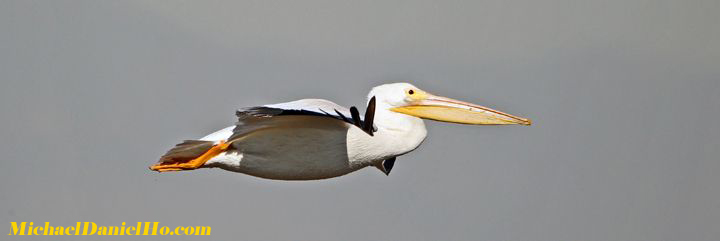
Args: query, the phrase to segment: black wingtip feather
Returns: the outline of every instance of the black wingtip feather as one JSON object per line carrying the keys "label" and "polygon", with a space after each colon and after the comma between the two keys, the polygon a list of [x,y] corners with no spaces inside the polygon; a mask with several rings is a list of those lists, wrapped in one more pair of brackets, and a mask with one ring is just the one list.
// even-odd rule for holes
{"label": "black wingtip feather", "polygon": [[358,109],[354,106],[353,105],[350,109],[352,120],[353,118],[353,124],[356,126],[360,128],[362,128],[361,124],[361,121]]}
{"label": "black wingtip feather", "polygon": [[374,95],[370,100],[367,107],[365,114],[364,122],[364,126],[361,128],[370,135],[373,136],[374,128],[373,124],[374,122],[374,115],[375,113],[376,99]]}
{"label": "black wingtip feather", "polygon": [[341,117],[343,121],[348,122],[350,121],[344,116],[346,115],[344,115],[336,109],[334,109],[334,110],[338,117],[339,115],[340,119]]}

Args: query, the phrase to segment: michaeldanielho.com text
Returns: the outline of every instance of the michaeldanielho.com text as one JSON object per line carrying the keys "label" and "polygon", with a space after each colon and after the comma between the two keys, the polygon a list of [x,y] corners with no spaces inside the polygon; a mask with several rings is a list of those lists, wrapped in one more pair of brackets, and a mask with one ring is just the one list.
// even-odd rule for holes
{"label": "michaeldanielho.com text", "polygon": [[73,226],[52,226],[48,221],[42,225],[34,226],[34,222],[10,222],[10,232],[8,235],[82,235],[127,235],[196,235],[211,235],[211,227],[207,226],[180,226],[172,228],[165,226],[160,227],[158,222],[139,222],[135,225],[127,227],[125,221],[119,226],[99,226],[93,222],[78,222]]}

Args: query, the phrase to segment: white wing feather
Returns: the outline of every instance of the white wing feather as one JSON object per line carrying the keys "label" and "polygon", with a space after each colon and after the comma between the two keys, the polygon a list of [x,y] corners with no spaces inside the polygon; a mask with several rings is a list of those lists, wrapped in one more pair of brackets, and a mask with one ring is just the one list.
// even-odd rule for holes
{"label": "white wing feather", "polygon": [[350,112],[348,108],[339,105],[333,102],[327,100],[321,99],[304,99],[300,100],[275,104],[263,105],[266,107],[282,109],[291,110],[301,110],[310,111],[322,114],[326,114],[336,115],[335,111],[339,112],[347,117],[350,117]]}

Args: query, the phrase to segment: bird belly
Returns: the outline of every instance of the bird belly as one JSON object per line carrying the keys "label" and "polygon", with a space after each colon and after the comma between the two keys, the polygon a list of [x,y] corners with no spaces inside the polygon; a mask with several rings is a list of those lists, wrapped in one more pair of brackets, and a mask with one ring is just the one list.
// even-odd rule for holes
{"label": "bird belly", "polygon": [[350,126],[338,121],[330,120],[328,124],[318,125],[269,128],[254,132],[242,137],[233,143],[234,150],[230,150],[208,161],[207,167],[218,167],[231,171],[243,173],[262,178],[286,180],[310,180],[330,178],[347,174],[367,166],[367,160],[358,160],[359,156],[348,154],[348,132],[355,126]]}

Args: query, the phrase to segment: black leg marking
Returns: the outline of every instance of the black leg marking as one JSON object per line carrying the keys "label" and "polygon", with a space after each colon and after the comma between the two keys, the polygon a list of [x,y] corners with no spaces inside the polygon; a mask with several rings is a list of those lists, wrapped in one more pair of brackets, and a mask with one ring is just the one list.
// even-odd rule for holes
{"label": "black leg marking", "polygon": [[396,157],[391,157],[393,158],[388,159],[383,162],[383,167],[386,175],[389,175],[395,163],[396,159]]}

